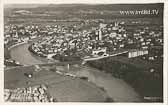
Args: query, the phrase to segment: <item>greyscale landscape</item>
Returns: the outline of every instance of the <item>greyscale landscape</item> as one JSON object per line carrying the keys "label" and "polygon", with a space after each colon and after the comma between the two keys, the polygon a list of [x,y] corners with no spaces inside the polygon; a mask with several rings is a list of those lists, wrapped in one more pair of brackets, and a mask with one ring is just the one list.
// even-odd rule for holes
{"label": "greyscale landscape", "polygon": [[120,102],[130,102],[163,103],[163,48],[164,44],[163,40],[163,11],[164,3],[154,3],[152,4],[9,4],[4,5],[4,98],[5,102],[102,102],[106,103],[109,102],[113,103]]}

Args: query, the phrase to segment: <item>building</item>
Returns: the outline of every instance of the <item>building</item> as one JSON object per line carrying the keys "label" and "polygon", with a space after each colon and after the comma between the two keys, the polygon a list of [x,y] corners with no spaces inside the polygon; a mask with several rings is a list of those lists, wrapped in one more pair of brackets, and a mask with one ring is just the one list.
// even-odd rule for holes
{"label": "building", "polygon": [[131,50],[133,51],[129,51],[128,54],[128,58],[131,58],[140,56],[148,54],[148,50]]}
{"label": "building", "polygon": [[100,54],[98,53],[102,53],[102,55],[106,54],[106,48],[102,48],[102,49],[93,50],[92,53],[92,55],[96,55],[96,56]]}

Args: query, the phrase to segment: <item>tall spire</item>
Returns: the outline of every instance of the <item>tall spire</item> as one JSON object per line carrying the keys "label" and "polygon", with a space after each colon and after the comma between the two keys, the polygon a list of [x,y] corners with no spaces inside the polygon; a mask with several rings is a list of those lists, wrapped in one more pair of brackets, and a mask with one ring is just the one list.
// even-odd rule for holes
{"label": "tall spire", "polygon": [[98,32],[99,36],[99,40],[102,40],[102,32],[100,28],[99,30],[99,34]]}

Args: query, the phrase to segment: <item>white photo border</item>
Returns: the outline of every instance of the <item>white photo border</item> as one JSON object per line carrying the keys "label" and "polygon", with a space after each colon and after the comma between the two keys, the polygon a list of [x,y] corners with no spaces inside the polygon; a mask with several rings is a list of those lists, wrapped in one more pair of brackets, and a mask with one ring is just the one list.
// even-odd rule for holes
{"label": "white photo border", "polygon": [[132,105],[136,104],[147,105],[145,104],[152,105],[166,105],[168,104],[167,89],[167,85],[168,80],[167,82],[168,71],[167,73],[168,67],[168,28],[168,1],[166,0],[127,0],[0,0],[0,50],[1,48],[0,57],[0,96],[0,104],[3,105],[30,105],[28,104],[37,105],[37,104],[44,105],[49,104],[56,105],[54,104],[61,105],[72,104],[76,105],[80,104],[81,105],[90,105],[94,104],[98,105],[102,105],[103,104],[101,103],[83,103],[77,102],[73,103],[69,102],[67,103],[63,102],[53,103],[36,103],[28,102],[30,103],[23,102],[19,103],[15,102],[12,103],[4,102],[3,94],[4,94],[4,55],[4,46],[3,44],[4,40],[3,34],[4,36],[4,15],[3,17],[4,5],[7,4],[64,4],[77,4],[81,3],[88,4],[129,4],[133,4],[152,3],[164,3],[164,23],[163,21],[164,29],[164,68],[163,74],[164,80],[163,82],[164,86],[164,102],[162,103],[122,103],[102,103],[104,104],[112,105],[110,104],[119,105]]}

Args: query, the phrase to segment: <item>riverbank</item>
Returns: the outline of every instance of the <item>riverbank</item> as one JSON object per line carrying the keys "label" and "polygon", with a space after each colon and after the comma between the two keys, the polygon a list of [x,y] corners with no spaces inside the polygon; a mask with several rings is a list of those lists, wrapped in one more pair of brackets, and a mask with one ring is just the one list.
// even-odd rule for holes
{"label": "riverbank", "polygon": [[[74,78],[74,77],[63,75],[61,75],[56,72],[49,70],[44,66],[42,67],[40,66],[37,71],[37,67],[35,66],[29,66],[25,67],[13,68],[14,69],[10,70],[5,71],[5,89],[6,89],[26,88],[42,84],[44,84],[48,87],[47,92],[50,95],[59,102],[104,102],[109,101],[109,98],[106,92],[98,87],[94,84],[85,80],[81,79],[77,77]],[[31,73],[32,75],[33,73],[32,78],[27,78],[29,77],[25,76],[25,72],[27,74]]]}
{"label": "riverbank", "polygon": [[20,46],[27,43],[31,43],[40,39],[42,37],[35,37],[37,38],[33,38],[27,41],[18,42],[14,43],[9,43],[8,45],[4,46],[4,57],[5,61],[4,59],[5,68],[10,68],[16,66],[22,66],[25,64],[20,64],[20,62],[15,59],[12,59],[11,54],[11,50],[16,47],[19,46]]}
{"label": "riverbank", "polygon": [[[140,58],[129,59],[127,60],[123,57],[114,57],[112,58],[105,59],[89,62],[88,61],[87,65],[97,69],[99,71],[108,73],[112,75],[112,77],[119,78],[123,80],[136,90],[135,91],[140,95],[144,102],[163,102],[163,76],[162,69],[163,71],[161,64],[160,67],[157,63],[157,67],[153,61],[152,65],[142,64],[145,62],[141,62]],[[150,99],[144,97],[157,97],[156,99],[148,98]],[[162,62],[161,60],[160,62]]]}
{"label": "riverbank", "polygon": [[[88,79],[88,81],[93,83],[97,85],[96,86],[100,87],[107,92],[108,96],[112,98],[115,102],[141,102],[143,101],[139,95],[131,86],[127,84],[124,80],[116,78],[109,73],[102,72],[94,68],[86,66],[82,66],[82,65],[70,62],[62,63],[61,62],[56,64],[52,64],[46,65],[48,64],[44,64],[38,65],[42,68],[43,68],[54,71],[59,71],[70,74],[73,76],[80,77],[86,79]],[[69,63],[69,68],[68,66]]]}
{"label": "riverbank", "polygon": [[94,68],[86,66],[81,66],[80,69],[75,69],[75,67],[70,67],[70,69],[71,70],[67,71],[77,76],[82,77],[87,77],[89,81],[94,83],[95,84],[99,87],[102,87],[112,99],[116,102],[141,102],[143,101],[140,97],[138,93],[134,92],[136,91],[124,81],[121,79],[116,78],[109,73],[102,72]]}
{"label": "riverbank", "polygon": [[[113,98],[114,98],[114,101],[121,102],[140,102],[142,101],[132,87],[131,87],[124,81],[120,79],[118,79],[107,73],[100,72],[97,70],[96,72],[94,68],[90,68],[88,71],[86,67],[81,66],[81,67],[77,69],[73,68],[70,67],[70,71],[68,71],[76,74],[74,75],[78,75],[80,76],[84,75],[85,76],[84,74],[89,74],[87,75],[90,81],[94,83],[98,86],[103,87],[107,92],[108,90],[108,95]],[[18,60],[24,64],[29,65],[33,65],[40,64],[45,65],[51,67],[53,66],[49,64],[48,64],[48,60],[44,59],[40,57],[36,56],[28,50],[28,47],[31,45],[27,43],[22,45],[21,45],[12,49],[11,54],[13,59],[17,59]],[[62,63],[61,61],[60,64]],[[93,70],[94,72],[91,71]],[[45,62],[46,60],[47,62]],[[66,63],[65,64],[66,66]]]}
{"label": "riverbank", "polygon": [[8,50],[10,50],[15,47],[23,44],[28,43],[28,41],[23,41],[25,42],[21,42],[13,45],[9,47],[8,46]]}

